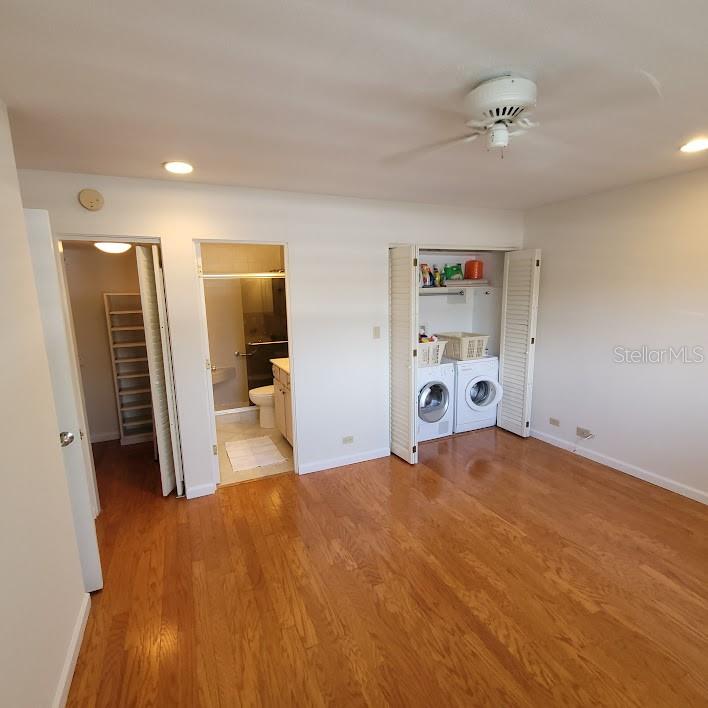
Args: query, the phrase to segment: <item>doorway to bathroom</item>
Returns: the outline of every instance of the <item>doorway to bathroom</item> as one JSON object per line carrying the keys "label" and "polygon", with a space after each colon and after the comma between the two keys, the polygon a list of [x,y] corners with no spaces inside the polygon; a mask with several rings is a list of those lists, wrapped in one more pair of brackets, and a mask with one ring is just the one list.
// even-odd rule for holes
{"label": "doorway to bathroom", "polygon": [[212,242],[196,243],[198,267],[202,288],[202,312],[206,381],[211,413],[215,482],[222,486],[294,471],[294,432],[290,374],[287,280],[285,265],[285,249],[284,245]]}

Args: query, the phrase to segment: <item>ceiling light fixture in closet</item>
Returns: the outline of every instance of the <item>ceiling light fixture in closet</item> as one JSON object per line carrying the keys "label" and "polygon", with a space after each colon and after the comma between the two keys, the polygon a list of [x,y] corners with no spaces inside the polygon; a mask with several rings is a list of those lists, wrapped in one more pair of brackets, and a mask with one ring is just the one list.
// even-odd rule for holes
{"label": "ceiling light fixture in closet", "polygon": [[97,242],[93,244],[96,248],[106,253],[115,254],[123,253],[127,251],[131,248],[131,244],[127,243],[115,242]]}
{"label": "ceiling light fixture in closet", "polygon": [[686,153],[693,153],[708,150],[708,138],[700,137],[691,140],[685,144],[680,148],[680,151]]}
{"label": "ceiling light fixture in closet", "polygon": [[182,161],[169,161],[162,164],[164,169],[171,173],[176,174],[184,175],[193,172],[193,166],[189,163]]}

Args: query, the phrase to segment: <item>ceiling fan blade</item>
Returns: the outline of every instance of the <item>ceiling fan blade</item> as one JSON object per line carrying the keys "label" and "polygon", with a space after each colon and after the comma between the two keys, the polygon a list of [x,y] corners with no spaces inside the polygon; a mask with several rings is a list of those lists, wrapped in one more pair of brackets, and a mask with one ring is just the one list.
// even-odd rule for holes
{"label": "ceiling fan blade", "polygon": [[523,130],[526,129],[539,127],[540,123],[532,120],[528,117],[523,117],[516,121],[516,125]]}
{"label": "ceiling fan blade", "polygon": [[482,133],[478,132],[475,132],[461,136],[458,136],[394,154],[383,158],[382,162],[390,164],[395,164],[402,163],[419,156],[456,144],[470,142],[476,139]]}

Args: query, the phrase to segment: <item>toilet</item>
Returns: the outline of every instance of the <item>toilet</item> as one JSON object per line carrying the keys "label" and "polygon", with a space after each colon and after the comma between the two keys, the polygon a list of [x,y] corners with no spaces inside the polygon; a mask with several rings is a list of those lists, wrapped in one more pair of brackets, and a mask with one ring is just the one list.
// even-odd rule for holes
{"label": "toilet", "polygon": [[259,420],[261,428],[271,429],[275,427],[274,402],[274,385],[268,385],[249,390],[249,398],[259,409]]}

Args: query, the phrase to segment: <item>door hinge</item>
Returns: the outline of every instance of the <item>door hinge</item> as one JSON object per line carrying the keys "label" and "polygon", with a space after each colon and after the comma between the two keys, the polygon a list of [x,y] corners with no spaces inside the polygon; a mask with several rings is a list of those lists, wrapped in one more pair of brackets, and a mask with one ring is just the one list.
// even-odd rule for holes
{"label": "door hinge", "polygon": [[530,422],[528,421],[526,421],[525,427],[528,428],[530,427]]}
{"label": "door hinge", "polygon": [[198,264],[197,267],[197,272],[198,276],[202,276],[203,274],[203,269],[201,264]]}
{"label": "door hinge", "polygon": [[540,267],[540,261],[538,258],[536,261],[536,267]]}
{"label": "door hinge", "polygon": [[209,359],[207,359],[209,358],[205,359],[205,367],[207,371],[211,371],[211,363]]}
{"label": "door hinge", "polygon": [[417,449],[417,447],[415,444],[412,448],[412,452],[415,453],[416,453]]}
{"label": "door hinge", "polygon": [[413,358],[417,358],[417,348],[414,348],[413,351],[413,355],[412,353]]}
{"label": "door hinge", "polygon": [[213,455],[217,455],[218,453],[217,445],[215,443],[212,447]]}
{"label": "door hinge", "polygon": [[413,260],[413,267],[417,267],[418,265],[418,260],[419,259],[415,258]]}
{"label": "door hinge", "polygon": [[535,342],[535,337],[532,337],[531,340],[531,344],[534,344]]}

